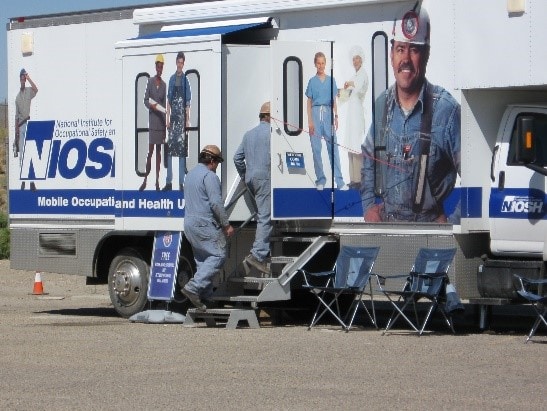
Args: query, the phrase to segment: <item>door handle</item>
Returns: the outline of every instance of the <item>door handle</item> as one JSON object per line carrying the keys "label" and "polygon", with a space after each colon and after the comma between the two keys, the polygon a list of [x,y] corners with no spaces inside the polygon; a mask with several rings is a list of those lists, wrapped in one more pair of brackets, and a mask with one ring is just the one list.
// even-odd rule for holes
{"label": "door handle", "polygon": [[498,183],[498,189],[501,190],[499,191],[504,190],[505,182],[505,171],[501,171],[499,172]]}

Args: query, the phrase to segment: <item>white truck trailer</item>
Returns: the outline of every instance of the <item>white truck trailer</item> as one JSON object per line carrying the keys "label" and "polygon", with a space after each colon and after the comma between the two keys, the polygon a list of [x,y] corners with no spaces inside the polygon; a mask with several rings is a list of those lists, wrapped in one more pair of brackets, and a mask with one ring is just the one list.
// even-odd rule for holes
{"label": "white truck trailer", "polygon": [[[431,49],[426,78],[448,90],[461,105],[461,169],[454,188],[443,206],[446,214],[460,214],[449,223],[365,223],[359,187],[343,191],[336,189],[324,147],[323,161],[328,180],[324,191],[316,190],[304,92],[307,79],[315,75],[314,54],[322,50],[327,57],[327,70],[341,85],[354,74],[350,52],[356,45],[364,50],[364,66],[370,81],[363,105],[367,130],[374,118],[373,101],[395,80],[389,60],[391,32],[401,11],[415,8],[417,1],[371,0],[251,0],[181,2],[159,6],[12,18],[7,25],[10,145],[14,138],[14,103],[19,87],[18,73],[24,67],[40,90],[32,101],[26,141],[17,156],[9,158],[9,211],[11,235],[11,264],[13,268],[85,275],[90,283],[108,283],[113,305],[121,316],[129,316],[145,308],[154,235],[159,231],[183,231],[185,202],[182,191],[156,191],[152,185],[140,192],[148,146],[148,114],[142,100],[148,78],[154,75],[154,56],[164,54],[164,81],[175,71],[175,55],[182,50],[186,55],[185,69],[192,88],[188,168],[195,166],[200,148],[206,144],[218,144],[227,160],[218,171],[230,210],[231,221],[242,229],[231,241],[228,261],[219,279],[218,290],[227,302],[246,302],[252,306],[297,298],[300,279],[295,275],[300,267],[330,268],[340,244],[380,245],[381,249],[374,271],[384,274],[407,272],[419,247],[458,247],[457,255],[449,275],[463,299],[513,298],[512,272],[542,276],[546,258],[545,175],[547,119],[545,54],[538,51],[547,35],[547,3],[541,0],[422,0],[431,20]],[[238,198],[241,187],[232,159],[245,131],[257,124],[259,106],[269,99],[272,109],[271,167],[273,236],[271,265],[274,278],[258,279],[240,265],[254,237],[253,224],[243,225],[252,213],[248,193]],[[348,153],[361,155],[361,148],[345,140],[347,107],[339,95],[338,147],[345,182],[350,182]],[[538,149],[533,159],[515,156],[518,137],[524,124],[533,132]],[[183,242],[179,267],[179,282],[193,274],[191,247]],[[34,182],[36,190],[22,189],[22,182]],[[160,180],[163,186],[166,171],[162,164]]]}

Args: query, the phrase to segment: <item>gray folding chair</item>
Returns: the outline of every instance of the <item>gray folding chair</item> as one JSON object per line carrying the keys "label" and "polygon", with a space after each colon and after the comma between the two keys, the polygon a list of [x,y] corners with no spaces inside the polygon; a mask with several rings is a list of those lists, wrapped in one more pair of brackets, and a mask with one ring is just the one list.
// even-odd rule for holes
{"label": "gray folding chair", "polygon": [[531,279],[515,274],[513,275],[519,280],[521,289],[516,292],[531,304],[537,314],[537,318],[532,327],[525,341],[526,342],[530,341],[541,323],[542,322],[547,327],[547,322],[546,318],[547,312],[547,287],[547,279]]}
{"label": "gray folding chair", "polygon": [[[309,331],[328,311],[347,332],[351,327],[359,307],[363,308],[373,324],[377,329],[372,287],[370,279],[373,267],[379,251],[379,247],[341,246],[340,251],[333,270],[324,272],[309,272],[305,270],[301,270],[304,276],[304,283],[303,287],[309,289],[319,300],[316,310],[308,328]],[[351,303],[345,314],[341,311],[340,296],[349,295],[352,299]],[[372,316],[363,300],[363,295],[367,295],[371,303]],[[368,284],[370,292],[365,291]],[[322,285],[317,285],[319,280]]]}
{"label": "gray folding chair", "polygon": [[[399,318],[403,318],[418,335],[422,335],[433,312],[438,309],[443,316],[448,327],[455,333],[451,318],[446,312],[444,306],[446,295],[445,289],[448,282],[448,271],[457,249],[440,249],[420,248],[411,271],[407,274],[388,276],[377,275],[379,289],[389,300],[394,308],[383,333],[388,332]],[[429,306],[425,318],[420,321],[416,304],[420,300],[428,300]],[[387,282],[394,279],[399,279],[407,277],[402,289],[392,290],[385,288]],[[414,320],[405,314],[405,310],[412,307],[414,315]]]}

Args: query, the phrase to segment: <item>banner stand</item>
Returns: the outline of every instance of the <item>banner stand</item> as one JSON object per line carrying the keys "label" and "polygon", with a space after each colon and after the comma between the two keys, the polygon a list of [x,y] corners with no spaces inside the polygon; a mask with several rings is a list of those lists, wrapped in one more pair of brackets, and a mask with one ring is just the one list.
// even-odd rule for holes
{"label": "banner stand", "polygon": [[[177,275],[178,263],[182,238],[182,232],[159,231],[155,233],[155,237],[149,278],[148,297],[149,302],[156,301],[167,301],[167,307],[174,298],[175,284]],[[142,312],[135,314],[128,319],[133,322],[154,323],[183,323],[186,317],[181,314],[166,310],[147,310]]]}

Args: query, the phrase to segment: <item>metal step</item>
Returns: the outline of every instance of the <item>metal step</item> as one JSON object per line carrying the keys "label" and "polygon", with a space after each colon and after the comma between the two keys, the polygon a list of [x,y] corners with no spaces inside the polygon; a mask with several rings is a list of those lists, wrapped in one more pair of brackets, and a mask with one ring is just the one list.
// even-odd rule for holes
{"label": "metal step", "polygon": [[270,262],[272,264],[286,264],[294,262],[298,257],[299,256],[274,256],[276,257],[271,257]]}
{"label": "metal step", "polygon": [[314,241],[319,237],[317,236],[275,236],[277,237],[272,237],[270,238],[270,242],[300,242],[302,243],[306,242],[310,243]]}
{"label": "metal step", "polygon": [[234,283],[249,284],[260,284],[262,285],[270,283],[277,280],[277,278],[267,277],[251,277],[248,276],[244,277],[231,277],[226,280]]}
{"label": "metal step", "polygon": [[251,306],[261,302],[290,300],[290,285],[281,285],[277,278],[269,278],[260,280],[268,280],[263,282],[264,286],[261,290],[253,290],[259,293],[255,295],[242,294],[245,292],[241,289],[230,289],[230,287],[224,287],[221,291],[220,287],[212,297],[213,300],[218,301],[230,302],[235,303],[239,302],[244,303],[251,303]]}
{"label": "metal step", "polygon": [[242,295],[216,294],[211,297],[212,301],[231,302],[237,302],[256,303],[260,300],[258,295]]}
{"label": "metal step", "polygon": [[260,328],[256,314],[255,309],[247,309],[232,308],[228,309],[209,309],[205,311],[199,311],[196,309],[188,309],[184,323],[184,326],[195,326],[196,324],[195,319],[204,319],[207,326],[218,326],[218,320],[223,322],[226,321],[225,325],[227,329],[236,329],[240,321],[246,321],[250,329],[251,328]]}

